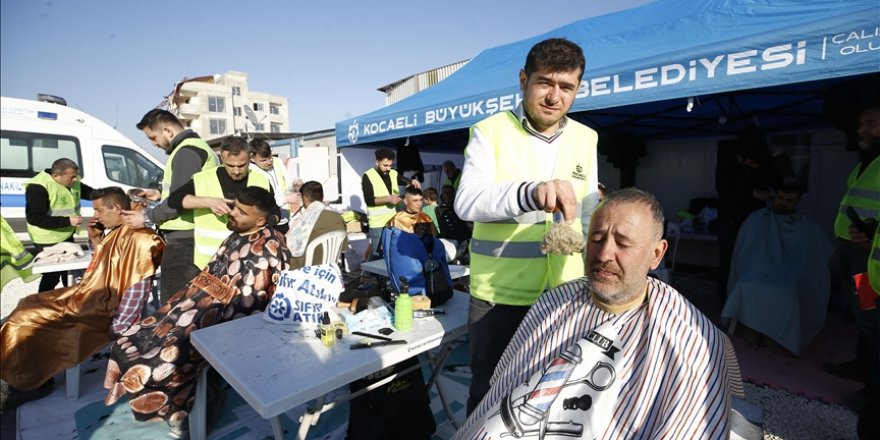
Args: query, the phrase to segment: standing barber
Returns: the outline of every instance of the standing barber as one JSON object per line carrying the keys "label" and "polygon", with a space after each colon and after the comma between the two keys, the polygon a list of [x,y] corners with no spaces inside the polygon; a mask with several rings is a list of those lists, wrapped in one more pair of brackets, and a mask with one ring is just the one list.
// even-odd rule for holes
{"label": "standing barber", "polygon": [[596,153],[597,135],[595,131],[566,116],[572,105],[584,72],[585,60],[581,48],[568,40],[553,38],[538,43],[529,51],[524,68],[519,73],[519,83],[524,99],[516,109],[495,114],[472,127],[459,189],[454,204],[455,211],[463,220],[475,222],[470,246],[471,276],[469,323],[472,381],[467,406],[469,414],[488,391],[491,376],[500,357],[526,312],[543,291],[584,275],[583,255],[543,255],[539,247],[553,220],[553,212],[560,212],[576,232],[586,235],[590,217],[598,202]]}
{"label": "standing barber", "polygon": [[409,185],[421,189],[420,182],[416,179],[407,180],[399,175],[392,167],[395,157],[394,151],[388,148],[381,148],[375,151],[375,166],[363,174],[362,181],[362,189],[368,213],[369,234],[371,246],[370,260],[379,258],[378,250],[381,233],[386,224],[394,215],[396,211],[396,207],[401,201],[399,185]]}

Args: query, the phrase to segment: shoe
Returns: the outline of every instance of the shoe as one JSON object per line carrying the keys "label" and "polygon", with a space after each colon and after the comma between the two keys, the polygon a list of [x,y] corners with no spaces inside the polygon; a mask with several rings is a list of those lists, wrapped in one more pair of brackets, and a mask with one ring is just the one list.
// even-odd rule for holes
{"label": "shoe", "polygon": [[35,390],[27,391],[18,390],[5,382],[2,383],[2,388],[0,388],[0,412],[8,411],[16,408],[24,403],[42,398],[48,396],[54,390],[54,378],[51,378]]}
{"label": "shoe", "polygon": [[850,361],[836,364],[827,363],[823,365],[823,370],[832,375],[842,378],[859,382],[867,382],[867,373],[862,362],[856,359]]}

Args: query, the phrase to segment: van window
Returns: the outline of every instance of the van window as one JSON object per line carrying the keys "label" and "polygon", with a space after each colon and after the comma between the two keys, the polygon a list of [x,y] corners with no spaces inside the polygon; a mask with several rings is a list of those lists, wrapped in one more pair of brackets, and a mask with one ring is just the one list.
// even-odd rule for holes
{"label": "van window", "polygon": [[4,130],[0,132],[0,155],[2,159],[0,167],[4,176],[13,177],[29,178],[50,167],[54,161],[61,158],[68,158],[80,165],[79,175],[83,176],[83,165],[81,160],[79,139],[71,136],[63,136],[40,133],[33,133]]}
{"label": "van window", "polygon": [[108,178],[112,181],[135,187],[159,189],[163,174],[163,170],[137,152],[129,149],[116,146],[104,145],[102,149],[104,163]]}

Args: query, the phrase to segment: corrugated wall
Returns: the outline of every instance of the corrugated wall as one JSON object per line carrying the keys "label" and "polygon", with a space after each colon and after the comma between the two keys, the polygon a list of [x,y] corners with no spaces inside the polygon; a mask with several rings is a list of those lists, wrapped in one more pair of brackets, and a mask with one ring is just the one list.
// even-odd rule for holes
{"label": "corrugated wall", "polygon": [[446,78],[466,64],[468,60],[441,67],[417,74],[406,79],[394,86],[386,93],[385,104],[387,106],[428,88]]}

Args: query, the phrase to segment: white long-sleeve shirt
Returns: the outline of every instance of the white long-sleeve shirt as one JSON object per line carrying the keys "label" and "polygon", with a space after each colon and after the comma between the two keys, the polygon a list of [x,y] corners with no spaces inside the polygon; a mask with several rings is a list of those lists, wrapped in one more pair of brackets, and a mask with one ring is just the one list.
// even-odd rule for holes
{"label": "white long-sleeve shirt", "polygon": [[[540,210],[533,200],[532,193],[540,182],[552,180],[558,154],[560,135],[568,121],[564,117],[556,133],[548,137],[541,134],[532,129],[520,106],[514,111],[529,134],[531,143],[536,152],[535,156],[542,159],[541,166],[544,178],[540,181],[516,181],[495,183],[496,167],[494,146],[489,144],[478,128],[474,128],[472,136],[465,150],[465,160],[460,185],[456,194],[454,208],[459,217],[467,221],[487,222],[512,218],[526,213]],[[590,218],[598,202],[598,183],[596,158],[589,161],[591,169],[585,171],[588,187],[592,190],[578,203],[578,208],[581,212],[582,228],[584,235],[588,233]]]}

